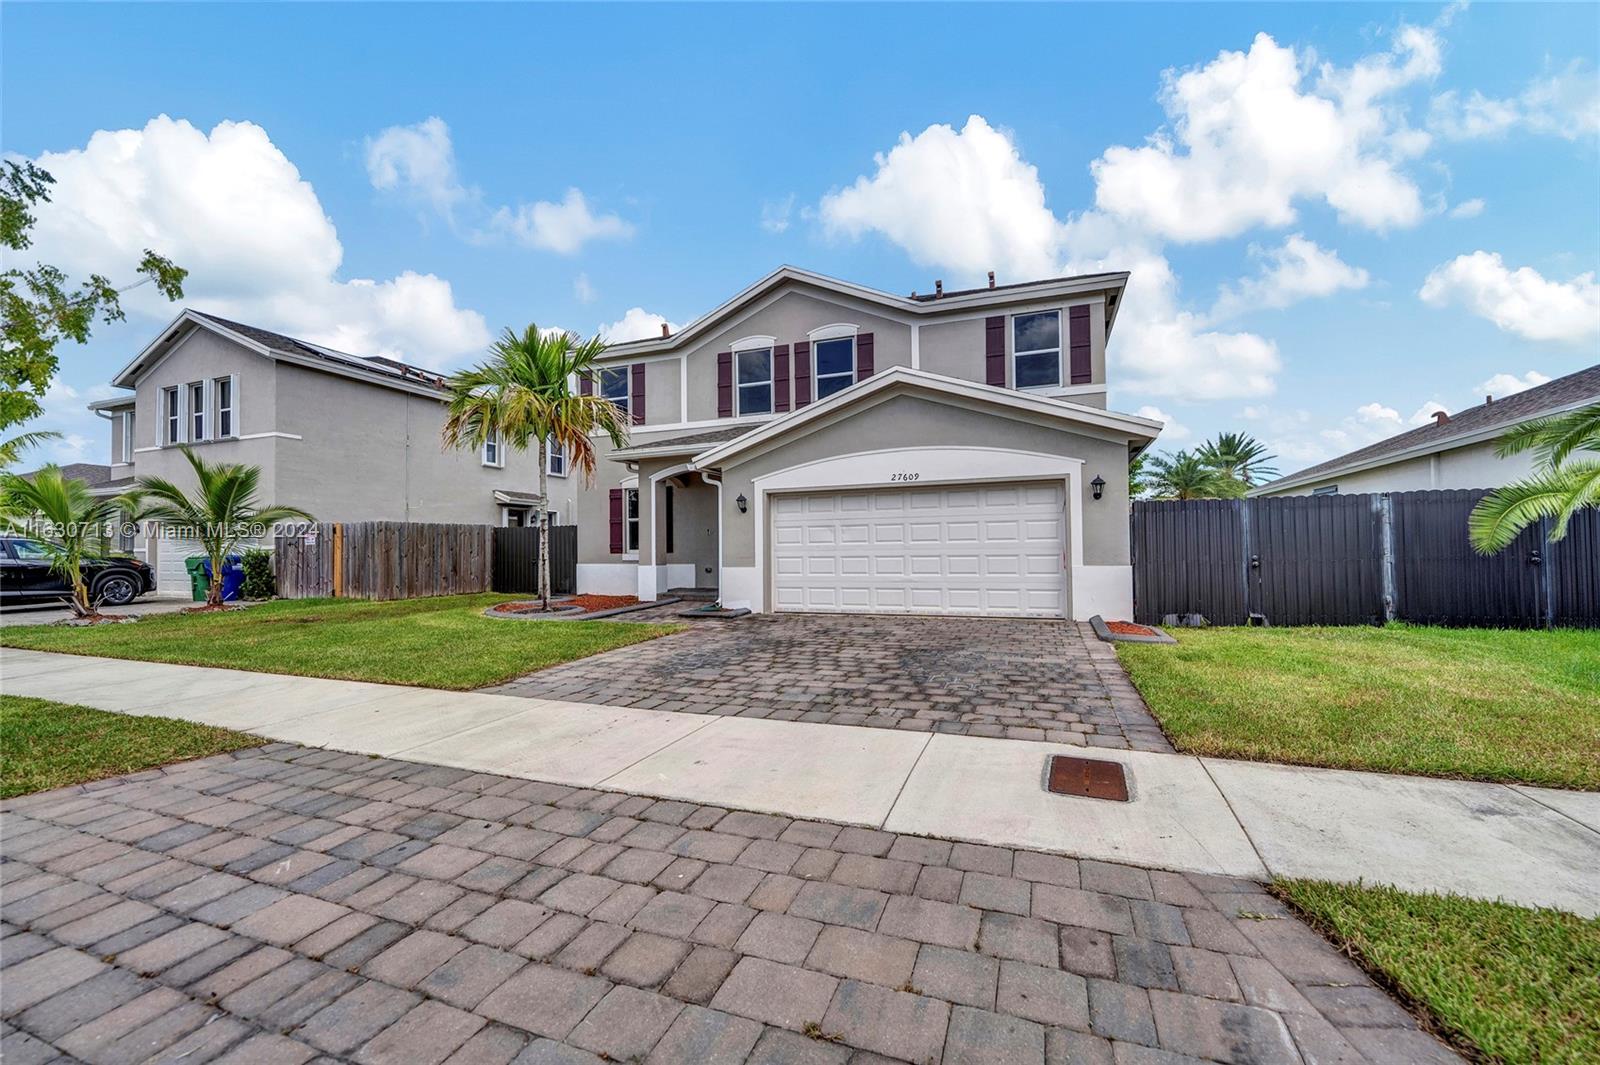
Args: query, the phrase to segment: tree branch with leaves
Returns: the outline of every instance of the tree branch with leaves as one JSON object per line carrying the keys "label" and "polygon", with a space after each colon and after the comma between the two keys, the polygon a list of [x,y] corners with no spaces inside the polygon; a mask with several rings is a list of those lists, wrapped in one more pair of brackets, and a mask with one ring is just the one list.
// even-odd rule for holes
{"label": "tree branch with leaves", "polygon": [[1536,465],[1530,477],[1495,490],[1476,504],[1468,519],[1470,541],[1476,551],[1491,555],[1510,545],[1528,527],[1546,518],[1555,518],[1548,538],[1552,543],[1564,538],[1572,517],[1582,509],[1600,507],[1600,403],[1566,413],[1537,419],[1516,426],[1497,440],[1496,454],[1502,458],[1533,451]]}

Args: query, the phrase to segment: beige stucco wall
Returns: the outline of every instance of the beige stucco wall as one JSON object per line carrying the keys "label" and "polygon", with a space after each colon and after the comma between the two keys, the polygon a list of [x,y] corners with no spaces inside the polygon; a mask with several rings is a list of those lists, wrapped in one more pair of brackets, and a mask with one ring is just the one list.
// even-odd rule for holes
{"label": "beige stucco wall", "polygon": [[[1129,561],[1126,441],[1073,432],[918,396],[898,395],[852,417],[841,417],[783,445],[723,469],[723,564],[729,566],[755,565],[754,511],[740,514],[734,501],[741,493],[753,499],[755,477],[823,458],[894,448],[965,446],[1010,449],[1083,459],[1083,497],[1072,502],[1083,514],[1084,560],[1085,565],[1126,565]],[[1088,484],[1097,474],[1107,481],[1102,500],[1093,501]],[[926,471],[923,483],[938,484],[937,471]]]}
{"label": "beige stucco wall", "polygon": [[1334,485],[1339,494],[1459,489],[1483,489],[1499,487],[1528,476],[1534,469],[1533,455],[1527,453],[1501,458],[1496,455],[1494,441],[1490,440],[1352,473],[1345,473],[1313,481],[1299,487],[1263,495],[1311,495],[1316,488]]}

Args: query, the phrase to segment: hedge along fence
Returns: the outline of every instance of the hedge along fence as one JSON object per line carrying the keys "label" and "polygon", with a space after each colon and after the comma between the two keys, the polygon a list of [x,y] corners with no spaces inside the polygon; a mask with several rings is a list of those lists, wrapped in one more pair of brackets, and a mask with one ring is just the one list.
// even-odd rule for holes
{"label": "hedge along fence", "polygon": [[277,535],[274,554],[279,595],[285,598],[340,597],[385,600],[491,591],[493,584],[493,525],[386,522],[355,522],[351,523],[320,523]]}

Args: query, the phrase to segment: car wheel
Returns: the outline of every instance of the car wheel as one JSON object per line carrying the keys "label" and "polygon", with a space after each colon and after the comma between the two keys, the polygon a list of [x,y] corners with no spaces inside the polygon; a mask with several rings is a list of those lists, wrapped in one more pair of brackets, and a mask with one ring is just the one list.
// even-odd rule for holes
{"label": "car wheel", "polygon": [[131,577],[121,574],[114,574],[104,578],[95,586],[94,597],[101,603],[111,606],[124,606],[133,601],[138,593],[138,585]]}

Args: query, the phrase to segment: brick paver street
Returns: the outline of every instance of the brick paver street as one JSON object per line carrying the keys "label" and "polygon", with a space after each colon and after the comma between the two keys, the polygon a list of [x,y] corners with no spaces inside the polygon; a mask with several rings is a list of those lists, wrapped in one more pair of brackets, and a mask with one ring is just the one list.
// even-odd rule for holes
{"label": "brick paver street", "polygon": [[1108,644],[1096,640],[1088,626],[1059,621],[830,615],[754,615],[731,622],[697,621],[687,632],[561,665],[490,690],[507,694],[653,709],[1040,740],[1171,753],[1172,749]]}
{"label": "brick paver street", "polygon": [[545,784],[434,766],[279,744],[4,803],[0,1053],[8,1065],[56,1060],[200,1062],[515,1063],[943,1063],[1424,1062],[1456,1060],[1353,966],[1252,882],[1164,872]]}

